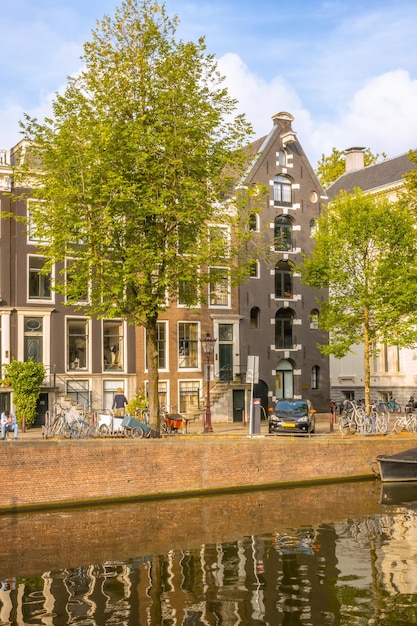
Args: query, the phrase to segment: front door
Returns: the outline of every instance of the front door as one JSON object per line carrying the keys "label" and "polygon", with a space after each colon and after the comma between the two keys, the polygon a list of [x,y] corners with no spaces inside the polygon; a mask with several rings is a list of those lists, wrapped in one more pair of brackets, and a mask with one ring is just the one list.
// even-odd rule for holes
{"label": "front door", "polygon": [[245,416],[245,390],[233,390],[233,422],[245,423]]}
{"label": "front door", "polygon": [[48,409],[48,393],[41,393],[38,400],[37,405],[37,415],[34,422],[33,427],[42,427],[45,423],[45,414]]}
{"label": "front door", "polygon": [[231,381],[233,378],[233,324],[219,324],[219,381]]}

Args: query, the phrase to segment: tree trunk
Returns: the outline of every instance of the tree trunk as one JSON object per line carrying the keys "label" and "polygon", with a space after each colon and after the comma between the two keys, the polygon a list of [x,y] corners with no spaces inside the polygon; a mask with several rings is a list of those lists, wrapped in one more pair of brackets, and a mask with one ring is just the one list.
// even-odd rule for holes
{"label": "tree trunk", "polygon": [[370,349],[369,326],[369,309],[365,306],[364,313],[364,335],[363,339],[364,347],[364,379],[365,399],[365,403],[366,409],[370,414],[370,407],[371,403],[370,398]]}
{"label": "tree trunk", "polygon": [[160,426],[160,413],[159,408],[158,385],[159,378],[158,371],[158,360],[157,337],[157,316],[156,316],[149,319],[146,328],[146,351],[148,375],[148,388],[149,410],[151,423],[155,424],[159,431]]}

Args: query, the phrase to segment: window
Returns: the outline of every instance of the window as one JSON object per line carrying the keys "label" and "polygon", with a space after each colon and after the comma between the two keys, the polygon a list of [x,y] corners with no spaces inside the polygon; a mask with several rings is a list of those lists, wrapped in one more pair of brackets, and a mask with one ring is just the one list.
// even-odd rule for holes
{"label": "window", "polygon": [[311,388],[314,389],[318,389],[319,387],[319,370],[320,370],[319,366],[316,365],[312,367],[311,374]]}
{"label": "window", "polygon": [[158,397],[159,407],[162,408],[167,408],[168,406],[168,385],[167,381],[158,381]]}
{"label": "window", "polygon": [[51,273],[49,272],[45,274],[42,271],[46,262],[44,257],[38,256],[28,256],[28,265],[29,269],[28,274],[29,283],[28,290],[30,300],[51,300],[52,296],[51,291]]}
{"label": "window", "polygon": [[43,361],[43,317],[24,317],[24,361],[29,361],[30,359],[37,363]]}
{"label": "window", "polygon": [[260,320],[260,309],[257,307],[252,307],[250,311],[250,327],[251,329],[255,329],[259,328]]}
{"label": "window", "polygon": [[88,363],[88,321],[85,319],[67,319],[67,367],[71,370],[86,370]]}
{"label": "window", "polygon": [[310,220],[310,236],[313,236],[317,231],[317,222],[314,218]]}
{"label": "window", "polygon": [[249,215],[249,230],[252,231],[258,231],[259,229],[259,215],[255,213]]}
{"label": "window", "polygon": [[292,334],[293,322],[293,312],[289,309],[281,309],[277,311],[275,318],[275,345],[276,349],[289,349],[293,348],[293,338]]}
{"label": "window", "polygon": [[43,238],[38,235],[36,225],[33,216],[33,209],[35,208],[35,204],[38,205],[40,204],[40,201],[32,199],[28,199],[27,204],[28,229],[28,242],[30,243],[47,242],[46,238]]}
{"label": "window", "polygon": [[292,193],[291,182],[289,178],[285,176],[278,175],[274,177],[273,186],[274,204],[281,206],[290,206],[292,203]]}
{"label": "window", "polygon": [[286,158],[286,154],[284,150],[279,150],[278,155],[278,165],[285,166],[286,164],[287,159]]}
{"label": "window", "polygon": [[279,261],[275,267],[275,298],[291,298],[293,294],[292,291],[292,278],[291,265],[286,261]]}
{"label": "window", "polygon": [[[156,343],[158,359],[158,369],[163,370],[167,368],[167,322],[158,322],[156,328]],[[147,362],[146,347],[146,330],[145,333],[145,355],[146,369],[148,366]]]}
{"label": "window", "polygon": [[124,343],[123,324],[121,320],[103,320],[103,368],[105,371],[124,370]]}
{"label": "window", "polygon": [[[89,381],[83,380],[72,380],[66,382],[66,395],[73,400],[76,404],[81,405],[87,410],[91,410],[92,402],[92,395],[89,389]],[[111,408],[111,403],[110,406],[105,408]],[[110,402],[112,403],[113,397]]]}
{"label": "window", "polygon": [[199,410],[199,393],[200,385],[198,381],[179,381],[179,392],[180,404],[179,409],[180,413],[191,413]]}
{"label": "window", "polygon": [[178,360],[179,368],[198,368],[198,323],[182,323],[180,322],[178,326]]}
{"label": "window", "polygon": [[259,276],[259,262],[255,260],[251,260],[249,264],[249,276],[253,278],[258,278]]}
{"label": "window", "polygon": [[66,259],[65,263],[66,293],[66,300],[68,304],[86,303],[89,301],[88,290],[88,286],[85,285],[85,280],[81,283],[77,276],[77,263],[80,262],[75,259]]}
{"label": "window", "polygon": [[274,238],[275,250],[286,251],[291,250],[293,246],[292,235],[292,222],[290,218],[286,216],[281,216],[276,217],[274,221]]}
{"label": "window", "polygon": [[310,313],[310,329],[318,329],[319,327],[319,312],[317,309],[313,309]]}
{"label": "window", "polygon": [[117,392],[118,388],[126,389],[125,381],[120,379],[114,379],[110,380],[103,380],[103,409],[111,410],[113,404],[114,396]]}
{"label": "window", "polygon": [[188,281],[180,281],[178,287],[178,304],[181,305],[188,306],[197,303],[197,285],[196,280],[192,281],[186,280]]}
{"label": "window", "polygon": [[210,225],[209,228],[209,245],[212,252],[217,256],[224,257],[228,256],[230,244],[229,239],[229,229],[227,226],[217,225]]}
{"label": "window", "polygon": [[229,271],[225,268],[210,268],[209,301],[209,306],[229,306]]}

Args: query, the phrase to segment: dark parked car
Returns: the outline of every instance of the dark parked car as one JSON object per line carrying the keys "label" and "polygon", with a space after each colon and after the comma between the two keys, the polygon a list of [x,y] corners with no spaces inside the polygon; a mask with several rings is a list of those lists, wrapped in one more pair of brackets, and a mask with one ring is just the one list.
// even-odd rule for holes
{"label": "dark parked car", "polygon": [[278,400],[272,413],[269,418],[269,433],[289,432],[306,433],[314,433],[315,429],[315,410],[311,408],[310,400],[295,399],[293,400]]}

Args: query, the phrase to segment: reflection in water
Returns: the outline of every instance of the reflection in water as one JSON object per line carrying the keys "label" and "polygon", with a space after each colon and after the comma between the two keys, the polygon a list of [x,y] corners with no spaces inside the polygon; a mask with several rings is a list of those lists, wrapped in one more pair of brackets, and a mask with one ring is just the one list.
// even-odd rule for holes
{"label": "reflection in water", "polygon": [[353,483],[349,484],[225,496],[101,507],[92,509],[30,514],[5,515],[0,518],[0,532],[13,528],[25,559],[18,559],[13,544],[2,543],[0,554],[2,584],[0,590],[0,624],[62,625],[66,624],[89,625],[120,624],[182,626],[200,625],[305,625],[320,626],[328,624],[382,625],[417,624],[417,520],[415,508],[405,503],[385,505],[379,483]]}

